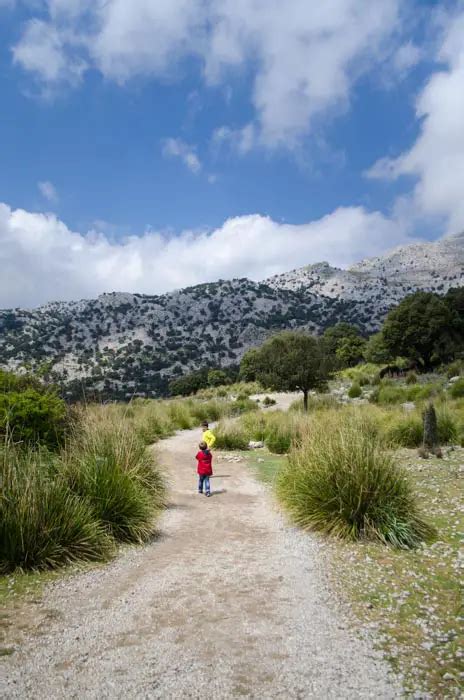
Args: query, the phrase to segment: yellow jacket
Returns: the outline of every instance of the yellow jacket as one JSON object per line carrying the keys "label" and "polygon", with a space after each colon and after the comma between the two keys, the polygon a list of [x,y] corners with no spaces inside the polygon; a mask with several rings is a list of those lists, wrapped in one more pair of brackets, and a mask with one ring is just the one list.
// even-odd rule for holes
{"label": "yellow jacket", "polygon": [[206,442],[208,449],[211,449],[214,445],[216,441],[216,437],[214,435],[211,430],[208,429],[203,432],[202,438],[204,442]]}

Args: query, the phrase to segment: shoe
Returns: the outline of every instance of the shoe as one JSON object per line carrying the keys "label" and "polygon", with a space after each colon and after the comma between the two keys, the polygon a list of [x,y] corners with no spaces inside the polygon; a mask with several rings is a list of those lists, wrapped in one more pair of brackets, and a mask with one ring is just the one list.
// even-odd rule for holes
{"label": "shoe", "polygon": [[204,495],[206,495],[206,497],[210,497],[211,495],[212,494],[208,492]]}
{"label": "shoe", "polygon": [[203,495],[203,492],[202,491],[198,491],[198,495]]}

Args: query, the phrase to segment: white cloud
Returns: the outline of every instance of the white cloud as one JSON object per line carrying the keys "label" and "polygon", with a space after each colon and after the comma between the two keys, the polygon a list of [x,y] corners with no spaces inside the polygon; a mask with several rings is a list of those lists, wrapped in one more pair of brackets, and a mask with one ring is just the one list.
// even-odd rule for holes
{"label": "white cloud", "polygon": [[54,185],[49,181],[39,181],[37,184],[39,190],[43,197],[51,203],[58,203],[58,194],[56,189]]}
{"label": "white cloud", "polygon": [[219,149],[222,145],[227,145],[242,155],[247,154],[253,147],[257,140],[256,128],[250,123],[239,129],[233,129],[227,126],[218,127],[213,133],[212,138],[212,144],[214,149]]}
{"label": "white cloud", "polygon": [[464,11],[449,20],[437,58],[444,66],[432,74],[418,98],[416,106],[417,117],[421,120],[420,132],[413,146],[395,159],[381,158],[366,174],[373,178],[394,179],[402,175],[414,176],[417,180],[411,200],[418,216],[425,217],[442,217],[445,221],[449,232],[457,232],[464,228],[464,198],[463,193],[464,169]]}
{"label": "white cloud", "polygon": [[[44,0],[49,12],[49,21],[31,20],[14,50],[15,61],[47,84],[76,83],[88,66],[98,70],[107,78],[121,84],[137,76],[175,78],[185,60],[192,58],[204,67],[204,78],[210,84],[218,84],[227,89],[229,71],[253,71],[252,99],[257,129],[252,142],[271,147],[282,145],[290,147],[311,129],[316,119],[327,112],[343,110],[349,102],[351,89],[361,74],[378,69],[380,62],[397,48],[401,26],[398,0],[327,0],[323,3],[304,0],[227,0],[133,0],[109,0],[97,2],[72,0]],[[402,71],[416,59],[412,45],[397,55]]]}
{"label": "white cloud", "polygon": [[168,138],[163,143],[163,156],[168,157],[179,158],[191,172],[196,174],[200,172],[202,166],[198,156],[195,151],[195,147],[186,143],[180,139]]}
{"label": "white cloud", "polygon": [[48,95],[52,86],[64,82],[74,85],[79,82],[87,66],[86,61],[73,50],[72,34],[68,31],[62,31],[52,23],[34,19],[28,22],[21,38],[17,45],[13,49],[13,61],[34,74],[42,80],[45,85],[44,92]]}
{"label": "white cloud", "polygon": [[257,214],[229,219],[217,230],[198,232],[186,231],[175,237],[152,231],[118,240],[108,235],[94,231],[84,234],[74,232],[52,214],[40,214],[11,209],[0,203],[0,262],[3,273],[0,278],[0,307],[33,306],[52,300],[66,300],[93,297],[105,291],[123,291],[147,293],[158,293],[218,278],[247,277],[259,280],[276,273],[325,259],[334,264],[345,266],[367,255],[374,255],[408,240],[405,230],[396,222],[388,219],[378,212],[369,212],[360,207],[341,208],[318,220],[299,225],[279,223]]}

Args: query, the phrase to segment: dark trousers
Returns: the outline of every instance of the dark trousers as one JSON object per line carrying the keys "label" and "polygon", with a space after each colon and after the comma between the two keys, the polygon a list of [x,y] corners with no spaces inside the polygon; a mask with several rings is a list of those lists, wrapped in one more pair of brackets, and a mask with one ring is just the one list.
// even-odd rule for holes
{"label": "dark trousers", "polygon": [[198,489],[199,493],[203,493],[203,484],[205,488],[205,493],[208,494],[210,493],[210,480],[209,476],[203,475],[199,475]]}

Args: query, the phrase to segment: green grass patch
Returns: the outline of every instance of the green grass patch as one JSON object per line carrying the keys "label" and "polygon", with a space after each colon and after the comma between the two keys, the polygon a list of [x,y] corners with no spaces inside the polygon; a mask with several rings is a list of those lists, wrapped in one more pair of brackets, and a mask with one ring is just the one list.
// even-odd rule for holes
{"label": "green grass patch", "polygon": [[376,436],[376,426],[361,413],[347,412],[323,417],[309,425],[300,442],[291,452],[286,466],[278,473],[276,493],[296,524],[305,529],[315,530],[346,539],[372,538],[399,547],[414,547],[432,535],[432,530],[421,516],[415,500],[412,487],[403,471],[397,465],[380,438]]}

